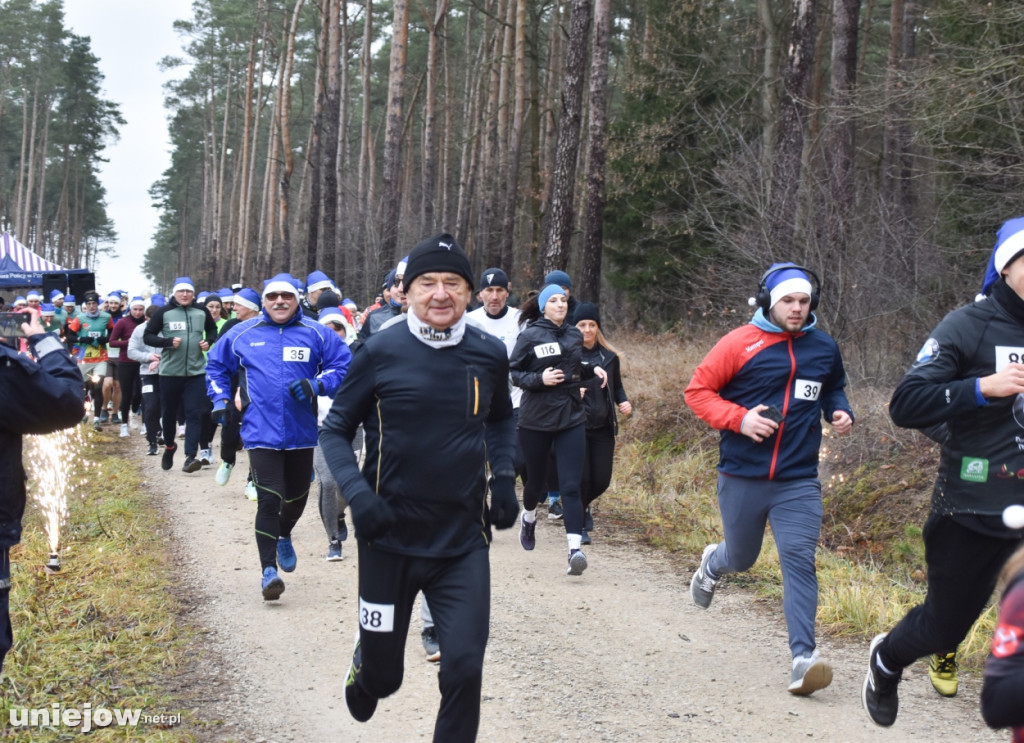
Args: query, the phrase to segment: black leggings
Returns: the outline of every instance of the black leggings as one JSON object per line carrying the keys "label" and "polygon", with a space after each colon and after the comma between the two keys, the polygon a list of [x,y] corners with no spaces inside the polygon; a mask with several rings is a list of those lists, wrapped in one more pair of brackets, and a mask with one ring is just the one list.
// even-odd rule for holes
{"label": "black leggings", "polygon": [[252,478],[257,490],[257,511],[255,521],[256,540],[262,568],[277,566],[277,539],[281,536],[288,537],[304,511],[308,498],[313,468],[313,448],[282,450],[260,448],[249,449],[249,459]]}
{"label": "black leggings", "polygon": [[[142,403],[143,421],[146,428],[146,438],[148,443],[156,445],[160,428],[161,411],[160,396],[160,378],[158,374],[140,375],[140,386],[142,393]],[[172,441],[174,432],[172,428]]]}
{"label": "black leggings", "polygon": [[940,652],[949,652],[961,642],[990,599],[1000,571],[1008,558],[1022,544],[1019,537],[1003,539],[982,534],[957,523],[952,517],[932,514],[927,519],[923,531],[927,569],[927,592],[924,603],[912,608],[888,634],[879,649],[884,665],[893,672],[907,667],[918,659]]}
{"label": "black leggings", "polygon": [[615,436],[611,425],[600,428],[586,430],[586,443],[580,492],[583,509],[588,508],[592,502],[602,495],[610,485],[613,466],[615,443]]}
{"label": "black leggings", "polygon": [[479,725],[483,663],[489,630],[490,596],[489,552],[485,547],[451,559],[403,555],[377,550],[364,540],[358,539],[359,615],[362,664],[355,681],[359,694],[379,699],[394,693],[402,683],[407,637],[414,598],[420,590],[429,604],[442,652],[438,677],[441,699],[433,737],[435,743],[469,743],[475,741]]}
{"label": "black leggings", "polygon": [[205,376],[182,377],[161,375],[160,382],[161,406],[163,413],[163,431],[165,443],[169,446],[174,445],[176,433],[176,419],[179,406],[184,407],[185,421],[185,455],[193,458],[197,455],[202,423],[202,416],[209,406],[209,401],[206,395]]}
{"label": "black leggings", "polygon": [[137,410],[140,400],[138,385],[140,364],[136,363],[130,363],[122,361],[117,366],[116,373],[121,389],[120,415],[122,423],[128,424],[130,411],[134,406]]}
{"label": "black leggings", "polygon": [[585,447],[585,434],[584,423],[561,431],[541,431],[519,428],[519,438],[529,477],[524,485],[523,498],[524,510],[533,510],[544,496],[544,488],[547,481],[546,473],[549,453],[553,450],[557,469],[559,487],[564,513],[563,519],[566,534],[581,534],[583,523],[583,508],[580,497],[580,485]]}
{"label": "black leggings", "polygon": [[237,410],[232,399],[228,401],[221,427],[221,435],[220,440],[221,444],[220,451],[221,461],[234,466],[237,457],[238,445],[241,440],[240,432],[241,420],[241,412]]}

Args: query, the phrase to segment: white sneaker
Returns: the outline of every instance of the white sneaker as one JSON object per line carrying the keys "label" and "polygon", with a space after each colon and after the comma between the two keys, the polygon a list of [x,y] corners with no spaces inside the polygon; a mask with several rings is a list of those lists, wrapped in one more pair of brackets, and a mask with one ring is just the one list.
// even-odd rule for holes
{"label": "white sneaker", "polygon": [[185,436],[185,426],[183,425],[178,425],[177,428],[177,438],[184,438]]}
{"label": "white sneaker", "polygon": [[202,466],[209,466],[213,460],[212,449],[201,449],[200,452],[199,459]]}
{"label": "white sneaker", "polygon": [[120,427],[119,437],[125,438],[130,436],[130,429],[129,424],[123,423]]}
{"label": "white sneaker", "polygon": [[226,485],[230,477],[234,465],[226,462],[222,462],[217,470],[215,479],[217,484],[221,486]]}
{"label": "white sneaker", "polygon": [[791,675],[791,681],[788,687],[789,692],[796,695],[809,695],[815,691],[822,689],[830,685],[833,675],[830,664],[815,652],[811,656],[794,658]]}
{"label": "white sneaker", "polygon": [[140,435],[145,436],[147,431],[145,423],[140,424]]}
{"label": "white sneaker", "polygon": [[245,497],[251,501],[257,501],[257,491],[254,482],[250,480],[247,484],[245,488]]}

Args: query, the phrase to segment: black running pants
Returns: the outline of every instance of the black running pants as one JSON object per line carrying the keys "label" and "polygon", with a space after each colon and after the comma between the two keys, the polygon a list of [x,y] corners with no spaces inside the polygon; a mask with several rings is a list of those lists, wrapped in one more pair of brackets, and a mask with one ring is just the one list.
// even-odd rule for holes
{"label": "black running pants", "polygon": [[257,490],[257,511],[255,521],[256,540],[262,569],[269,566],[277,567],[277,539],[281,536],[288,537],[304,511],[308,498],[313,468],[313,448],[282,450],[261,448],[249,449],[249,459],[252,478]]}

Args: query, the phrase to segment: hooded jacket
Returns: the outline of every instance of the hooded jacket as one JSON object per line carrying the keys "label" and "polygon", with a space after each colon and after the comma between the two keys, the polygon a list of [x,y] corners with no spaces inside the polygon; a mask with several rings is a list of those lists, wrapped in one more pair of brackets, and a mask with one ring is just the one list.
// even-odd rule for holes
{"label": "hooded jacket", "polygon": [[[182,307],[173,297],[147,321],[143,338],[144,344],[162,349],[159,376],[185,377],[202,376],[206,368],[206,358],[198,343],[204,339],[212,345],[217,338],[216,322],[205,308],[199,307],[194,303]],[[172,347],[174,338],[181,338],[181,344],[176,348]]]}

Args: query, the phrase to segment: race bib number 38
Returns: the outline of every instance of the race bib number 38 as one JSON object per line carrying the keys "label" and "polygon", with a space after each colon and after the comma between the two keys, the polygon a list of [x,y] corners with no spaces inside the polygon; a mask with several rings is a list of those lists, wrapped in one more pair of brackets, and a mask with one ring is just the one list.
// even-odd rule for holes
{"label": "race bib number 38", "polygon": [[291,347],[287,346],[283,348],[283,361],[288,362],[305,362],[309,360],[311,353],[310,348],[306,347]]}
{"label": "race bib number 38", "polygon": [[797,399],[811,401],[818,401],[821,390],[821,382],[809,380],[796,379],[794,386],[794,398]]}
{"label": "race bib number 38", "polygon": [[534,347],[534,351],[537,358],[547,358],[557,356],[561,353],[559,344],[556,341],[551,343],[541,344]]}
{"label": "race bib number 38", "polygon": [[377,632],[392,632],[394,619],[394,605],[387,605],[368,602],[359,597],[359,620],[361,628],[366,631]]}

